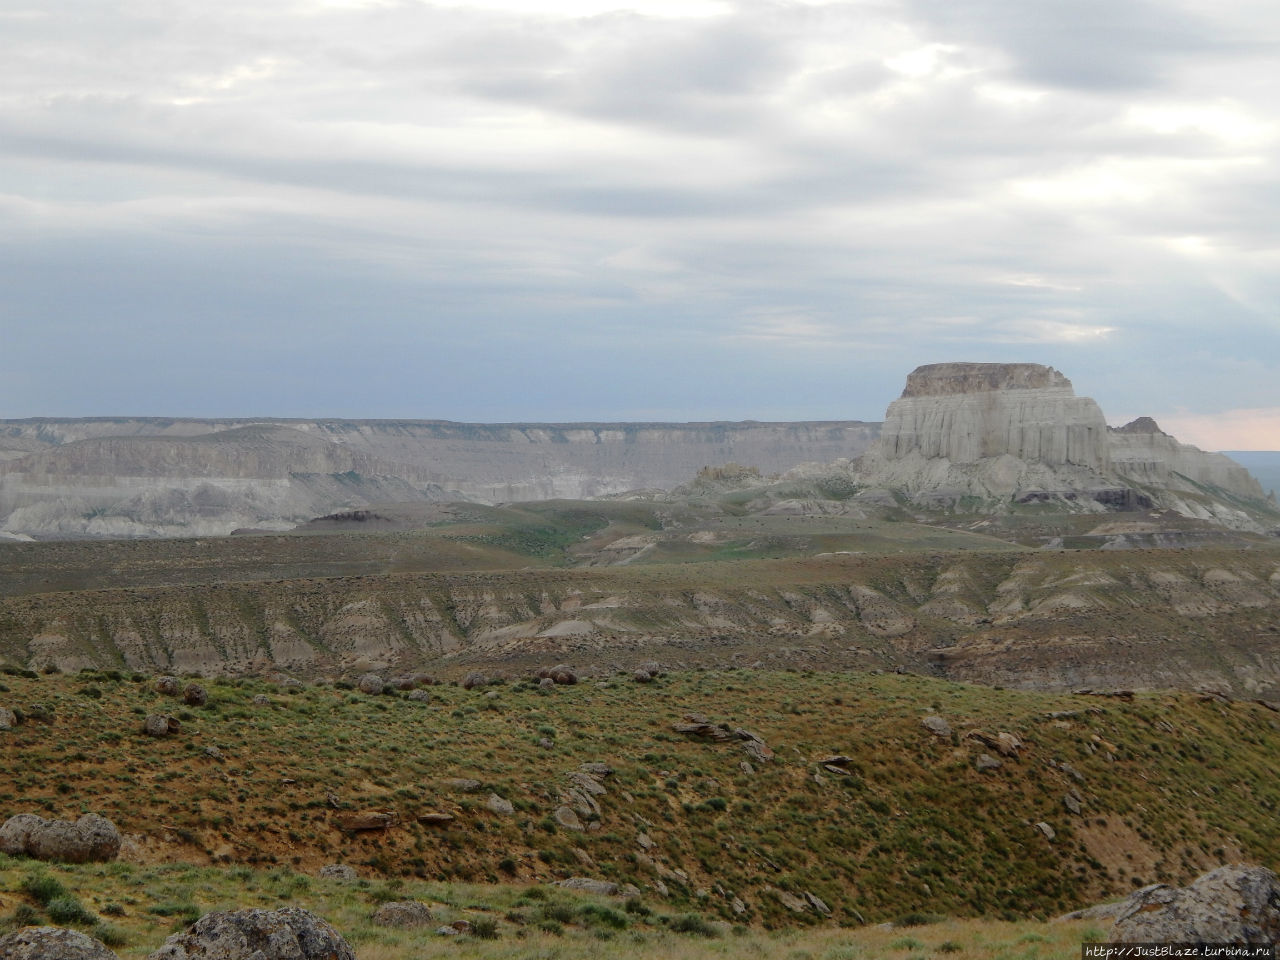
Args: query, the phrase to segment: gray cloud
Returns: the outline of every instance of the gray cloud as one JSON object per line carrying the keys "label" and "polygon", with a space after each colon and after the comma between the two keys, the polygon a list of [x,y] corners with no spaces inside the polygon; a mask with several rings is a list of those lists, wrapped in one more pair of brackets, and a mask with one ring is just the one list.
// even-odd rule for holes
{"label": "gray cloud", "polygon": [[441,416],[477,419],[879,416],[911,366],[943,359],[1033,359],[1058,365],[1108,410],[1209,412],[1235,407],[1267,408],[1280,357],[1275,223],[1280,112],[1273,103],[1278,15],[1259,3],[1122,3],[733,2],[722,15],[667,18],[620,10],[570,18],[548,9],[318,2],[135,5],[95,2],[0,7],[0,362],[0,407],[7,415],[153,413]]}

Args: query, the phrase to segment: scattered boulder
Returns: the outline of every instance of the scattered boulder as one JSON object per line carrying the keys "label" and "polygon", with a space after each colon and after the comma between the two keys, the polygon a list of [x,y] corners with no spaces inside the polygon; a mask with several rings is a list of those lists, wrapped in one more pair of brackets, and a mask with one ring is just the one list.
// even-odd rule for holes
{"label": "scattered boulder", "polygon": [[456,934],[463,934],[472,932],[473,926],[470,921],[463,919],[457,919],[448,924]]}
{"label": "scattered boulder", "polygon": [[27,846],[31,835],[34,830],[45,823],[43,818],[33,814],[18,814],[8,819],[0,828],[0,852],[12,856],[22,856],[27,855]]}
{"label": "scattered boulder", "polygon": [[649,683],[654,680],[654,676],[648,672],[643,670],[637,670],[633,672],[632,678],[636,683]]}
{"label": "scattered boulder", "polygon": [[651,660],[640,664],[636,669],[636,673],[643,672],[648,674],[651,679],[665,675],[665,672],[660,663]]}
{"label": "scattered boulder", "polygon": [[328,879],[343,883],[355,883],[358,879],[358,872],[348,864],[327,864],[319,870],[319,876],[324,879]]}
{"label": "scattered boulder", "polygon": [[563,685],[572,685],[577,683],[579,678],[573,668],[566,664],[560,664],[550,668],[545,668],[538,671],[538,678],[552,680],[554,684]]}
{"label": "scattered boulder", "polygon": [[0,730],[8,730],[18,726],[18,721],[17,716],[13,711],[6,708],[0,707]]}
{"label": "scattered boulder", "polygon": [[252,705],[259,707],[263,707],[270,706],[272,703],[271,698],[264,694],[257,694],[252,699]]}
{"label": "scattered boulder", "polygon": [[431,698],[430,693],[425,690],[419,689],[413,689],[408,695],[407,699],[411,701],[425,703],[430,702]]}
{"label": "scattered boulder", "polygon": [[1013,734],[1006,732],[1000,732],[994,737],[979,731],[971,731],[966,738],[974,740],[995,751],[1004,757],[1017,759],[1023,747],[1022,741]]}
{"label": "scattered boulder", "polygon": [[155,737],[163,737],[177,734],[181,729],[181,722],[173,716],[162,714],[152,714],[145,717],[143,729],[144,734]]}
{"label": "scattered boulder", "polygon": [[539,680],[539,688],[546,689],[554,688],[556,684],[550,677],[545,677]]}
{"label": "scattered boulder", "polygon": [[0,938],[0,958],[7,960],[117,960],[116,955],[101,942],[77,931],[52,927],[27,927]]}
{"label": "scattered boulder", "polygon": [[183,699],[184,703],[190,706],[203,706],[207,704],[208,700],[208,694],[204,687],[194,682],[187,685],[183,691]]}
{"label": "scattered boulder", "polygon": [[149,956],[147,960],[356,960],[354,951],[341,935],[325,920],[301,908],[286,907],[277,910],[251,909],[206,914],[183,932],[170,936],[162,947]]}
{"label": "scattered boulder", "polygon": [[1035,828],[1048,840],[1051,841],[1055,839],[1056,834],[1052,827],[1046,822],[1041,821],[1034,824]]}
{"label": "scattered boulder", "polygon": [[276,681],[278,689],[286,691],[299,691],[305,689],[305,684],[299,679],[289,676],[283,676]]}
{"label": "scattered boulder", "polygon": [[584,877],[571,877],[557,882],[556,886],[566,889],[607,896],[612,896],[618,893],[619,887],[617,883]]}
{"label": "scattered boulder", "polygon": [[556,808],[553,814],[553,818],[557,824],[566,829],[578,831],[584,831],[584,827],[580,819],[575,811],[571,806],[563,805]]}
{"label": "scattered boulder", "polygon": [[461,685],[466,689],[469,690],[484,686],[488,684],[488,679],[486,675],[477,671],[467,673]]}
{"label": "scattered boulder", "polygon": [[672,723],[672,728],[675,732],[697,737],[716,742],[726,742],[734,738],[727,725],[719,725],[713,724],[705,717],[696,713],[686,713],[683,717],[683,722]]}
{"label": "scattered boulder", "polygon": [[789,910],[796,913],[806,913],[809,909],[809,904],[807,900],[780,889],[772,887],[766,887],[765,892],[770,894]]}
{"label": "scattered boulder", "polygon": [[465,778],[450,778],[442,781],[443,785],[449,789],[454,791],[468,793],[480,791],[482,785],[481,781],[475,779]]}
{"label": "scattered boulder", "polygon": [[178,678],[174,676],[161,676],[156,679],[154,683],[154,688],[158,693],[168,696],[174,696],[178,695],[180,688],[180,682]]}
{"label": "scattered boulder", "polygon": [[613,768],[607,764],[602,762],[583,762],[580,766],[580,770],[593,776],[601,778],[611,776],[614,772]]}
{"label": "scattered boulder", "polygon": [[436,811],[429,811],[418,815],[418,821],[424,824],[442,826],[453,822],[457,818],[453,815],[448,813]]}
{"label": "scattered boulder", "polygon": [[395,813],[386,811],[363,811],[342,816],[338,818],[338,826],[343,830],[349,832],[363,832],[377,830],[387,830],[396,820]]}
{"label": "scattered boulder", "polygon": [[218,747],[214,745],[208,745],[203,748],[204,755],[216,761],[221,761],[224,759],[224,755]]}
{"label": "scattered boulder", "polygon": [[515,811],[514,805],[510,801],[495,794],[491,793],[486,801],[486,808],[497,815],[512,816]]}
{"label": "scattered boulder", "polygon": [[1064,807],[1071,813],[1075,815],[1080,815],[1082,811],[1082,805],[1078,797],[1073,794],[1069,793],[1063,796]]}
{"label": "scattered boulder", "polygon": [[1237,864],[1220,867],[1200,877],[1187,887],[1177,888],[1165,885],[1153,885],[1134,892],[1120,905],[1111,939],[1116,942],[1176,942],[1265,944],[1280,940],[1280,882],[1275,873],[1263,867]]}
{"label": "scattered boulder", "polygon": [[389,685],[398,690],[403,691],[409,691],[414,690],[417,685],[415,678],[411,676],[402,676],[389,679]]}
{"label": "scattered boulder", "polygon": [[550,739],[542,736],[537,742],[538,746],[543,749],[550,749],[554,747],[554,742]]}
{"label": "scattered boulder", "polygon": [[384,680],[379,674],[373,673],[366,673],[359,678],[357,682],[357,689],[361,692],[370,695],[378,695],[382,693],[386,685]]}
{"label": "scattered boulder", "polygon": [[399,928],[411,928],[429,925],[432,921],[432,915],[426,904],[416,901],[393,901],[382,904],[372,915],[372,922],[379,926]]}
{"label": "scattered boulder", "polygon": [[820,914],[829,916],[832,913],[830,907],[820,898],[811,892],[806,891],[804,895],[805,899],[812,908]]}
{"label": "scattered boulder", "polygon": [[120,850],[121,838],[119,831],[111,821],[91,812],[74,821],[50,820],[31,814],[21,814],[11,818],[0,828],[0,851],[12,855],[24,855],[38,860],[71,863],[102,862],[115,859]]}
{"label": "scattered boulder", "polygon": [[986,753],[982,753],[975,759],[975,768],[980,772],[996,770],[1000,769],[1003,765],[1002,761]]}
{"label": "scattered boulder", "polygon": [[948,739],[952,736],[952,730],[946,719],[938,715],[929,715],[922,718],[922,725],[931,733],[941,738]]}

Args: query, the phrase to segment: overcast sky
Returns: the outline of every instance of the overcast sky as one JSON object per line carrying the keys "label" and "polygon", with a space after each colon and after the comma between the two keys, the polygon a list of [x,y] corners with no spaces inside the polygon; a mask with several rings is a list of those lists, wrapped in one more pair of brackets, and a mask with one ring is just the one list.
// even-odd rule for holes
{"label": "overcast sky", "polygon": [[1032,361],[1057,366],[1116,423],[1147,413],[1180,438],[1211,449],[1280,449],[1280,8],[1271,0],[712,0],[417,3],[407,0],[0,0],[0,417],[110,415],[413,417],[482,421],[540,420],[879,419],[915,365],[951,360]]}

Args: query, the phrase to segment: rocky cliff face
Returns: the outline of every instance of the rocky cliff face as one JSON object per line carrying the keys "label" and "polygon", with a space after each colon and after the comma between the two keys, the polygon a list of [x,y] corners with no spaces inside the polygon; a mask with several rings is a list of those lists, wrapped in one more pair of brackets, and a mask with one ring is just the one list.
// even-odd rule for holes
{"label": "rocky cliff face", "polygon": [[1156,505],[1238,529],[1262,529],[1239,501],[1262,502],[1264,492],[1244,468],[1222,455],[1206,453],[1166,435],[1147,417],[1117,429],[1107,428],[1102,411],[1092,399],[1075,396],[1070,380],[1054,369],[1035,364],[946,363],[923,366],[910,373],[902,396],[889,406],[879,442],[848,471],[860,486],[898,490],[920,506],[953,507],[1055,501],[1071,510],[1100,512],[1117,506]]}
{"label": "rocky cliff face", "polygon": [[1119,428],[1109,428],[1108,439],[1111,450],[1113,468],[1118,475],[1137,483],[1189,490],[1196,486],[1213,486],[1242,497],[1258,499],[1264,496],[1263,488],[1244,466],[1221,454],[1205,452],[1191,445],[1181,443],[1172,436],[1162,431],[1151,417],[1141,417]]}
{"label": "rocky cliff face", "polygon": [[876,437],[879,425],[862,423],[550,424],[477,425],[434,421],[263,420],[100,419],[0,421],[0,534],[38,536],[177,536],[226,534],[237,528],[283,529],[316,516],[381,501],[469,499],[487,502],[590,497],[649,487],[669,487],[687,479],[703,466],[734,460],[774,473],[802,460],[857,456]]}
{"label": "rocky cliff face", "polygon": [[957,464],[972,464],[985,459],[1008,456],[1053,467],[1070,465],[1105,472],[1109,461],[1106,424],[1101,410],[1092,399],[1075,397],[1070,380],[1052,368],[1029,364],[948,363],[922,366],[909,375],[903,396],[889,405],[878,448],[886,460],[901,459],[917,452],[926,459],[946,459]]}

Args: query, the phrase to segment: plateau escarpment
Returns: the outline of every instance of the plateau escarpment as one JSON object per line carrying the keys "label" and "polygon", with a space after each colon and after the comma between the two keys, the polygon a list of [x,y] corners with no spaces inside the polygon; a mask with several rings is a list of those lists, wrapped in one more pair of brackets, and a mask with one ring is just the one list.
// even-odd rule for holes
{"label": "plateau escarpment", "polygon": [[1219,454],[1207,453],[1163,433],[1149,417],[1117,429],[1109,428],[1096,401],[1075,395],[1070,380],[1054,369],[1036,364],[945,363],[923,366],[910,373],[902,397],[890,403],[878,442],[858,461],[840,467],[860,489],[896,491],[918,507],[968,510],[999,509],[1020,503],[1053,503],[1066,510],[1101,512],[1111,508],[1160,507],[1236,529],[1263,530],[1255,512],[1272,513],[1257,482],[1242,466]]}
{"label": "plateau escarpment", "polygon": [[198,536],[226,534],[237,528],[284,529],[317,516],[377,502],[459,499],[486,502],[591,497],[677,484],[708,464],[740,459],[766,472],[779,472],[802,460],[857,456],[875,439],[879,425],[856,422],[652,424],[466,424],[441,421],[261,420],[96,419],[0,421],[0,531],[19,536]]}

